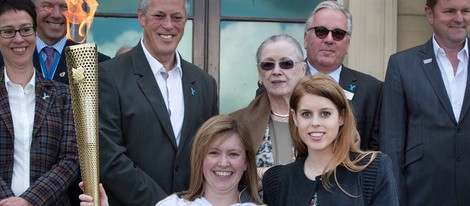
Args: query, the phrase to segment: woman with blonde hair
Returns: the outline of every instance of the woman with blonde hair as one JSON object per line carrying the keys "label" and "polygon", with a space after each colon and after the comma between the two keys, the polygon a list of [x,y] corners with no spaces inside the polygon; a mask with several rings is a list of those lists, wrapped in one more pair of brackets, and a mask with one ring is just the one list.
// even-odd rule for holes
{"label": "woman with blonde hair", "polygon": [[[246,125],[240,121],[232,117],[223,115],[213,117],[208,120],[200,127],[196,133],[192,143],[191,158],[191,170],[190,185],[187,191],[182,192],[171,195],[157,203],[157,206],[254,206],[261,204],[261,201],[257,191],[257,178],[255,154],[253,148],[253,143]],[[91,196],[82,194],[79,198],[83,201],[80,205],[93,205]],[[104,189],[100,185],[101,201],[101,206],[109,206]]]}
{"label": "woman with blonde hair", "polygon": [[355,119],[348,102],[340,86],[329,76],[320,73],[312,77],[305,77],[298,82],[293,91],[290,101],[291,116],[289,120],[289,127],[296,154],[296,161],[288,165],[271,167],[263,177],[264,202],[269,205],[306,205],[398,205],[396,186],[391,169],[391,161],[387,155],[376,152],[365,152],[360,150],[354,140],[357,134],[355,127]]}

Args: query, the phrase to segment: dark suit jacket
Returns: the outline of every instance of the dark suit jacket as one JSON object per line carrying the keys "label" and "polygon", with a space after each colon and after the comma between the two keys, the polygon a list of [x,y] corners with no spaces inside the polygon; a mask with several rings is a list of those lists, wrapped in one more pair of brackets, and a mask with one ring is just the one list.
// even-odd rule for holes
{"label": "dark suit jacket", "polygon": [[[69,83],[67,71],[66,59],[65,54],[65,50],[61,54],[57,67],[57,68],[54,74],[53,80],[63,83],[68,85]],[[42,75],[42,71],[39,60],[39,55],[37,50],[36,48],[33,57],[33,62],[35,69],[36,67],[37,74],[38,74]],[[110,59],[109,57],[103,54],[99,53],[98,54],[98,62],[101,62]],[[76,43],[70,40],[67,40],[65,45],[64,50],[67,46],[76,45]],[[0,65],[4,65],[3,58],[0,53]]]}
{"label": "dark suit jacket", "polygon": [[[67,190],[78,175],[78,152],[73,121],[71,99],[68,86],[44,78],[40,75],[36,75],[35,93],[36,97],[35,101],[34,127],[32,137],[31,151],[30,156],[31,160],[30,169],[30,187],[20,196],[34,205],[56,205],[61,206],[70,204],[67,194]],[[14,195],[11,189],[11,181],[13,172],[14,154],[14,132],[12,116],[9,104],[8,95],[6,90],[3,69],[0,69],[0,184],[0,200]],[[48,94],[49,98],[43,99],[44,94]]]}
{"label": "dark suit jacket", "polygon": [[470,75],[468,78],[465,93],[464,101],[459,120],[455,119],[451,105],[441,75],[433,49],[432,40],[429,40],[426,44],[392,55],[389,61],[384,87],[381,123],[381,150],[390,156],[394,167],[394,171],[398,186],[401,204],[412,205],[468,205],[470,201],[470,179],[468,175],[470,168],[470,121],[468,112],[470,105]]}
{"label": "dark suit jacket", "polygon": [[[379,150],[379,128],[380,116],[381,96],[382,82],[371,76],[348,68],[343,66],[340,75],[339,84],[343,89],[354,93],[354,97],[349,102],[354,112],[357,124],[357,129],[361,137],[361,142],[360,146],[362,150]],[[259,95],[266,90],[263,85],[255,92]],[[309,69],[306,74],[310,75]]]}
{"label": "dark suit jacket", "polygon": [[182,82],[185,109],[184,118],[179,147],[176,146],[175,138],[168,113],[160,90],[139,42],[131,51],[100,64],[99,69],[99,103],[100,143],[100,168],[101,180],[108,192],[110,205],[134,205],[138,206],[149,205],[155,205],[158,201],[175,192],[189,189],[190,166],[189,159],[191,143],[194,133],[202,123],[218,113],[217,98],[217,87],[214,78],[192,64],[181,59],[181,64],[183,73]]}
{"label": "dark suit jacket", "polygon": [[382,82],[371,76],[348,68],[343,66],[340,76],[339,84],[343,89],[354,93],[353,99],[349,101],[354,113],[356,119],[357,127],[356,127],[361,137],[361,150],[379,150],[379,124],[380,120],[381,98]]}

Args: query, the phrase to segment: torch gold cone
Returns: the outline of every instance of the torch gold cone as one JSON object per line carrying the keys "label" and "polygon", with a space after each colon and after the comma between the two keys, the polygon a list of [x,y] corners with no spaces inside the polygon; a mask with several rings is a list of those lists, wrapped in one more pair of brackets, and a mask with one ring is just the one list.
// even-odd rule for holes
{"label": "torch gold cone", "polygon": [[79,153],[79,160],[82,179],[84,184],[85,194],[92,196],[94,205],[99,206],[100,202],[98,184],[99,186],[99,141],[98,118],[98,65],[97,48],[96,44],[83,44],[66,47],[66,56],[68,71],[69,82],[72,100],[74,121]]}

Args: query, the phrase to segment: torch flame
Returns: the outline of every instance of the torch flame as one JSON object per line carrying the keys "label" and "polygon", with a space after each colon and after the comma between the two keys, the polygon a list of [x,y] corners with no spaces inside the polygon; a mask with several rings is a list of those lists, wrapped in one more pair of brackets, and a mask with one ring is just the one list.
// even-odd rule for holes
{"label": "torch flame", "polygon": [[[82,43],[86,41],[87,32],[89,29],[93,20],[96,11],[99,4],[98,4],[96,0],[65,0],[69,10],[63,13],[67,20],[67,38],[78,43]],[[88,6],[89,12],[83,11],[83,6],[84,2]],[[76,26],[78,26],[78,32],[73,31]],[[80,37],[76,37],[77,32]]]}

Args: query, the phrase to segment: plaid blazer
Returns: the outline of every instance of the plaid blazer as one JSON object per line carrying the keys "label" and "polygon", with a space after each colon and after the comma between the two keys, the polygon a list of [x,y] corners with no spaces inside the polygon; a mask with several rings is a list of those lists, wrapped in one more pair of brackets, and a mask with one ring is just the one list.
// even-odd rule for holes
{"label": "plaid blazer", "polygon": [[[20,196],[34,205],[71,205],[66,192],[69,187],[78,176],[78,151],[75,134],[71,102],[71,98],[69,89],[66,85],[46,79],[40,75],[36,75],[35,94],[36,95],[35,102],[34,127],[32,137],[30,157],[30,187]],[[14,132],[12,117],[6,88],[3,67],[0,71],[0,199],[4,199],[14,195],[11,189],[11,183],[13,171],[14,157]]]}

